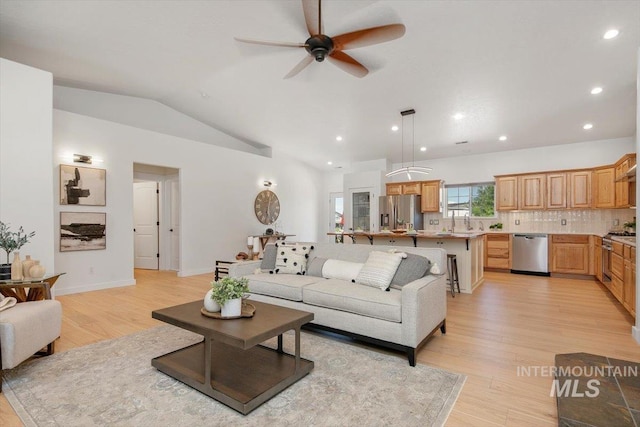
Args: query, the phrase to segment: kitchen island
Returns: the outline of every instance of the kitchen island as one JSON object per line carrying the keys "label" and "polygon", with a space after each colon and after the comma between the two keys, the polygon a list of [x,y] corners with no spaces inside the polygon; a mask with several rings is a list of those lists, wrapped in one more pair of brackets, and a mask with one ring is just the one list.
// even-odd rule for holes
{"label": "kitchen island", "polygon": [[[431,248],[441,248],[446,250],[448,254],[455,254],[457,259],[460,289],[462,293],[470,293],[484,281],[484,245],[483,232],[436,233],[432,232],[422,232],[414,234],[387,232],[354,232],[350,233],[328,233],[328,235],[343,236],[342,241],[345,242],[344,236],[350,238],[353,244],[364,244],[394,246],[400,247],[407,246]],[[446,266],[439,266],[442,273],[447,274]]]}

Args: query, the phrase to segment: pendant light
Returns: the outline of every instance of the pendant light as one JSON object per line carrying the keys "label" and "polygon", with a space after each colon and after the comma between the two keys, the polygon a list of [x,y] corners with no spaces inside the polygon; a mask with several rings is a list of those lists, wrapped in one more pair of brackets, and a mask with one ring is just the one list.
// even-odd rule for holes
{"label": "pendant light", "polygon": [[[412,180],[411,173],[425,174],[429,174],[432,168],[419,166],[415,166],[415,151],[414,147],[415,141],[415,117],[414,119],[415,109],[408,109],[410,110],[401,111],[402,121],[402,150],[401,167],[386,174],[386,177],[394,176],[399,174],[406,173],[409,180]],[[405,116],[409,115],[412,116],[412,158],[410,166],[404,166],[404,127]]]}

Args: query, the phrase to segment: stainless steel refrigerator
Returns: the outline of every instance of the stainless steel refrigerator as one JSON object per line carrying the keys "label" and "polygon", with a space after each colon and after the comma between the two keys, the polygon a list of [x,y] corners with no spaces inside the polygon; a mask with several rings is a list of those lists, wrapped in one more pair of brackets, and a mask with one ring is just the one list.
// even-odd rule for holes
{"label": "stainless steel refrigerator", "polygon": [[386,228],[389,230],[406,230],[408,225],[417,230],[423,229],[423,215],[421,211],[421,197],[417,195],[393,195],[391,196],[380,196],[379,201],[380,225],[380,231]]}

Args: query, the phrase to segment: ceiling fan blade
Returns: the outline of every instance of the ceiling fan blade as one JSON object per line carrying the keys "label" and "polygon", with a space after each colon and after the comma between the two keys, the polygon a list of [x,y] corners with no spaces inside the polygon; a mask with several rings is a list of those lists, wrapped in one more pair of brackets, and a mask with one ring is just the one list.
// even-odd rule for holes
{"label": "ceiling fan blade", "polygon": [[252,44],[266,45],[270,46],[289,47],[294,47],[298,48],[307,46],[303,43],[285,42],[269,41],[249,39],[234,37],[235,40],[240,42]]}
{"label": "ceiling fan blade", "polygon": [[332,63],[340,68],[345,71],[357,77],[362,78],[368,74],[367,68],[357,61],[352,57],[345,53],[337,50],[327,57]]}
{"label": "ceiling fan blade", "polygon": [[324,28],[323,28],[321,12],[321,0],[302,0],[303,11],[307,28],[310,36],[314,36],[316,35],[323,34]]}
{"label": "ceiling fan blade", "polygon": [[292,77],[296,75],[314,61],[314,59],[311,55],[306,55],[304,59],[297,64],[288,74],[284,76],[284,80]]}
{"label": "ceiling fan blade", "polygon": [[362,47],[385,42],[399,38],[404,35],[406,30],[404,24],[390,24],[388,25],[380,26],[356,31],[339,35],[332,38],[335,48],[339,50],[344,50]]}

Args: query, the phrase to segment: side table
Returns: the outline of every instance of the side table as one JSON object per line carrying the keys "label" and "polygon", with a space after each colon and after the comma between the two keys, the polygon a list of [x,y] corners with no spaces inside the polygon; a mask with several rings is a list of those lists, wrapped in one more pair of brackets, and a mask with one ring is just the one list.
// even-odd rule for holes
{"label": "side table", "polygon": [[52,288],[60,276],[66,273],[61,273],[59,274],[52,275],[37,279],[15,280],[0,280],[0,293],[6,297],[12,297],[16,298],[18,303],[23,302],[40,300],[45,299],[45,294],[42,287],[30,287],[29,284],[48,283],[50,289]]}

